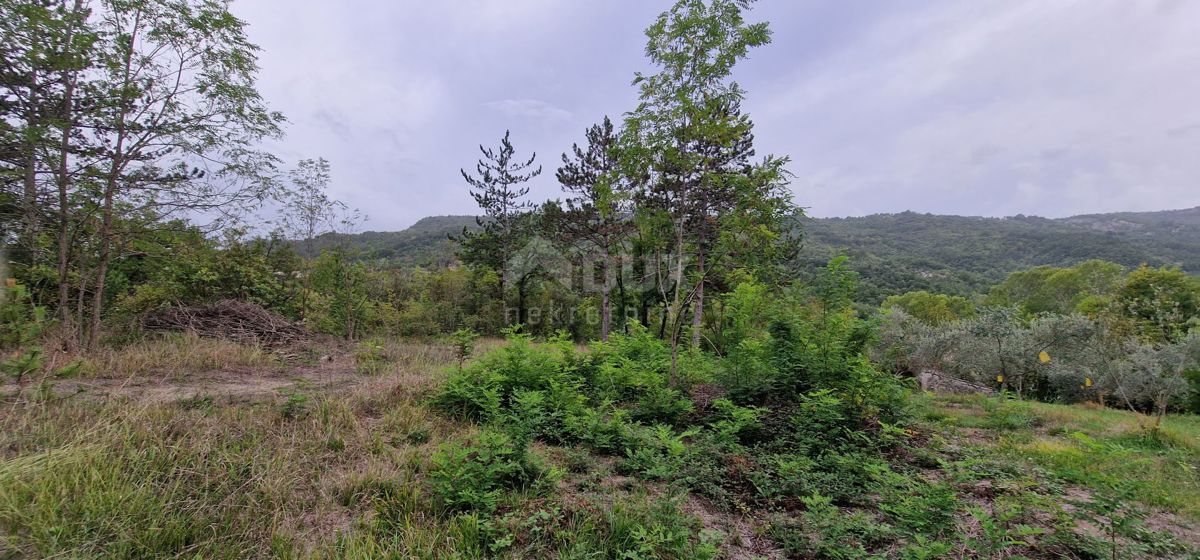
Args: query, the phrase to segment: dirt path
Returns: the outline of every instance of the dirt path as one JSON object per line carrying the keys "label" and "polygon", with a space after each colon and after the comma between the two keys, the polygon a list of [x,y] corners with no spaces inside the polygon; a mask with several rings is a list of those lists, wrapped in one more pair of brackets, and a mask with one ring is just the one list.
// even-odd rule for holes
{"label": "dirt path", "polygon": [[[286,366],[274,368],[255,368],[249,367],[229,368],[192,374],[139,375],[127,378],[79,378],[50,380],[51,388],[57,396],[87,396],[97,398],[126,397],[142,402],[168,402],[197,397],[210,397],[224,401],[248,402],[273,398],[288,388],[301,386],[309,390],[335,391],[346,390],[368,381],[371,377],[358,374],[349,355],[314,365]],[[15,383],[0,384],[0,394],[12,394],[21,389]],[[27,383],[24,392],[35,391],[40,383]]]}

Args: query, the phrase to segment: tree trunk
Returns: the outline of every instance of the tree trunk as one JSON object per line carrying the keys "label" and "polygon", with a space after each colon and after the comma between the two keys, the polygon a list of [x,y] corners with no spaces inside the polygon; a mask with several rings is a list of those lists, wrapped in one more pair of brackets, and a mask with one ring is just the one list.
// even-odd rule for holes
{"label": "tree trunk", "polygon": [[104,300],[104,292],[106,288],[106,277],[111,257],[113,230],[113,208],[117,179],[115,175],[117,166],[114,159],[114,171],[110,176],[108,184],[105,188],[101,227],[99,232],[100,242],[100,250],[95,277],[94,290],[91,308],[90,327],[86,347],[93,350],[98,343],[102,326],[101,322]]}
{"label": "tree trunk", "polygon": [[705,282],[704,278],[705,272],[705,256],[703,252],[698,255],[697,262],[697,270],[698,278],[695,294],[696,301],[694,307],[692,325],[692,338],[691,343],[693,348],[697,349],[700,347],[702,326],[703,326],[704,292]]}
{"label": "tree trunk", "polygon": [[[670,329],[671,365],[668,385],[672,388],[676,386],[679,333],[681,326],[680,315],[682,311],[682,302],[681,298],[684,263],[683,261],[684,237],[683,229],[684,225],[684,219],[682,212],[676,223],[676,241],[675,245],[676,263],[674,274],[673,298],[670,308]],[[682,199],[679,206],[683,207]]]}
{"label": "tree trunk", "polygon": [[616,278],[619,302],[618,303],[618,317],[624,334],[628,334],[628,322],[625,311],[626,307],[626,299],[627,295],[623,280],[623,276],[622,271],[618,271]]}
{"label": "tree trunk", "polygon": [[518,306],[517,321],[518,325],[520,325],[528,332],[526,302],[526,295],[527,277],[522,277],[517,283]]}
{"label": "tree trunk", "polygon": [[610,264],[610,256],[606,254],[601,265],[602,284],[601,285],[601,340],[607,343],[611,326],[611,289],[609,284]]}
{"label": "tree trunk", "polygon": [[[69,303],[70,299],[70,279],[69,275],[70,255],[70,245],[69,168],[70,138],[74,123],[73,100],[75,85],[75,75],[73,70],[63,70],[63,96],[62,113],[64,120],[60,137],[58,169],[56,179],[58,194],[58,249],[59,315],[65,335],[63,339],[72,345],[74,340]],[[75,28],[73,23],[66,32],[65,48],[70,49],[73,42]],[[75,0],[71,17],[77,17],[84,6],[81,0]]]}
{"label": "tree trunk", "polygon": [[667,340],[667,332],[666,332],[669,314],[669,304],[664,300],[662,303],[662,311],[659,324],[658,337],[661,340]]}
{"label": "tree trunk", "polygon": [[81,267],[79,274],[79,285],[77,291],[75,316],[76,320],[74,324],[78,327],[76,330],[76,339],[79,345],[85,344],[86,342],[82,328],[84,324],[85,314],[85,307],[87,283],[87,277]]}
{"label": "tree trunk", "polygon": [[[99,232],[100,242],[100,249],[96,272],[92,308],[91,327],[88,334],[87,348],[94,348],[98,342],[101,328],[101,317],[103,309],[107,270],[110,262],[113,242],[114,200],[125,162],[124,145],[127,132],[126,128],[130,101],[127,94],[123,93],[116,128],[117,137],[114,146],[111,165],[105,185],[101,227]],[[130,34],[125,55],[123,80],[121,86],[123,92],[131,81],[132,63],[137,31],[141,15],[139,10],[135,17],[134,27]]]}
{"label": "tree trunk", "polygon": [[29,95],[27,103],[26,122],[27,130],[24,138],[26,154],[25,171],[23,179],[23,195],[22,199],[23,211],[23,227],[21,243],[23,249],[28,252],[28,264],[31,268],[37,264],[36,246],[39,223],[37,201],[37,151],[35,138],[38,134],[39,121],[38,116],[38,76],[36,70],[31,70],[29,74]]}

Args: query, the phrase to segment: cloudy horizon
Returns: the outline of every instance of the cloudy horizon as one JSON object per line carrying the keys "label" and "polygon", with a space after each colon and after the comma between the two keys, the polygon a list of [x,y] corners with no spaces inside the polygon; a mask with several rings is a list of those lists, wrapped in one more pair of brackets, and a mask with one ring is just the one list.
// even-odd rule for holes
{"label": "cloudy horizon", "polygon": [[[815,216],[848,216],[905,211],[992,216],[1027,214],[1055,217],[1096,212],[1166,210],[1200,205],[1200,71],[1200,3],[1180,1],[1041,0],[905,3],[758,1],[749,18],[770,21],[774,42],[753,52],[734,74],[749,94],[743,108],[755,120],[757,152],[791,156],[795,201]],[[561,197],[553,177],[561,153],[582,140],[584,128],[608,115],[616,120],[636,103],[633,72],[649,69],[643,55],[643,29],[670,3],[627,0],[588,3],[544,0],[429,2],[354,0],[333,3],[236,0],[232,11],[249,23],[249,37],[261,47],[260,91],[289,121],[286,138],[268,147],[290,164],[302,158],[326,157],[333,167],[332,195],[370,216],[362,230],[399,230],[426,216],[476,213],[459,168],[473,169],[480,144],[495,146],[508,128],[519,154],[537,153],[545,172],[532,183],[532,200]]]}

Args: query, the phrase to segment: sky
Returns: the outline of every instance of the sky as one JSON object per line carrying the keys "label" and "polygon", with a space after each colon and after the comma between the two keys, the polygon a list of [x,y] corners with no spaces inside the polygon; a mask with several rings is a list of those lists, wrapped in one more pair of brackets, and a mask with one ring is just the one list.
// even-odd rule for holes
{"label": "sky", "polygon": [[[736,67],[734,79],[749,92],[743,108],[754,119],[757,152],[789,156],[795,201],[815,217],[850,216],[903,211],[992,216],[1024,214],[1058,217],[1086,213],[1173,209],[1200,205],[1200,2],[1187,0],[927,0],[920,2],[817,0],[758,0],[747,19],[770,22],[774,39]],[[475,214],[476,207],[458,170],[474,168],[480,144],[496,145],[508,129],[519,155],[535,152],[545,171],[531,182],[531,200],[560,197],[553,173],[573,143],[583,142],[584,129],[608,115],[617,120],[636,105],[633,73],[652,70],[644,59],[644,29],[671,2],[646,0],[234,0],[233,12],[247,22],[250,39],[261,47],[259,91],[289,119],[286,137],[267,146],[286,162],[325,156],[332,164],[332,195],[369,216],[361,230],[399,230],[428,215]]]}

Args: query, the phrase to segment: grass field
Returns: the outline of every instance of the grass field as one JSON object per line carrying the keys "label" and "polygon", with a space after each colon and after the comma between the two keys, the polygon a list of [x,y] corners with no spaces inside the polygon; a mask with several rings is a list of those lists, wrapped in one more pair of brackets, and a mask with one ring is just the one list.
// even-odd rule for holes
{"label": "grass field", "polygon": [[[1153,435],[1130,413],[1098,408],[1009,401],[986,397],[911,397],[919,419],[909,447],[895,457],[893,470],[876,474],[880,494],[851,507],[812,496],[796,496],[795,507],[722,507],[674,483],[633,476],[621,468],[619,455],[537,443],[530,454],[546,475],[521,489],[500,493],[494,515],[450,511],[431,498],[431,472],[445,443],[475,440],[481,428],[433,411],[428,399],[455,361],[450,347],[402,340],[312,349],[284,358],[265,356],[255,349],[174,354],[170,369],[154,363],[180,343],[167,339],[95,361],[87,378],[56,380],[41,386],[5,387],[0,406],[0,558],[703,558],[856,558],[865,555],[896,558],[1197,558],[1200,528],[1200,418],[1173,416]],[[932,525],[944,526],[937,539],[926,538]]]}

